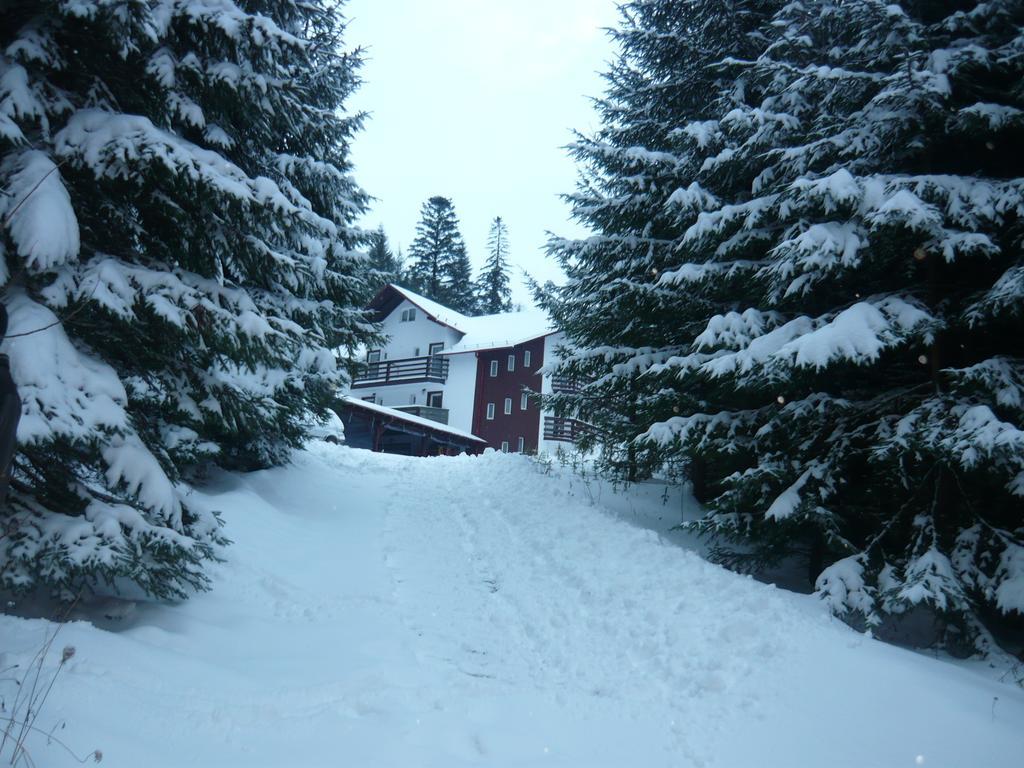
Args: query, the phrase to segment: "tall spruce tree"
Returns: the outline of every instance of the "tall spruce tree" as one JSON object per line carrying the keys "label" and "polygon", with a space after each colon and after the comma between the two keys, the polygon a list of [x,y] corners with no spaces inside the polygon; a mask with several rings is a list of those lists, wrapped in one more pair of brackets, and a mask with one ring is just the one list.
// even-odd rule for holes
{"label": "tall spruce tree", "polygon": [[472,314],[475,308],[475,300],[473,294],[472,271],[452,201],[442,196],[436,196],[429,199],[421,208],[421,219],[417,227],[417,234],[409,250],[410,263],[407,278],[413,289],[434,300],[460,312]]}
{"label": "tall spruce tree", "polygon": [[[836,611],[873,623],[922,605],[944,620],[948,648],[987,647],[988,630],[1024,613],[1024,352],[1022,344],[1024,157],[1013,149],[1024,137],[1024,7],[1018,2],[824,2],[781,4],[749,33],[717,48],[696,73],[706,90],[705,107],[672,98],[687,47],[706,38],[680,15],[691,4],[666,1],[628,5],[623,54],[649,87],[610,92],[602,141],[584,145],[583,154],[605,174],[594,181],[593,209],[578,208],[603,234],[596,244],[561,244],[562,254],[576,253],[588,278],[617,238],[633,236],[634,283],[611,289],[613,305],[630,297],[641,307],[636,325],[648,325],[649,348],[625,349],[614,334],[574,334],[580,349],[566,363],[635,388],[622,421],[631,421],[640,467],[678,462],[690,473],[709,506],[703,529],[723,538],[718,557],[735,567],[756,568],[794,554],[805,556],[814,585]],[[581,289],[577,280],[562,293],[563,306],[601,303],[609,293]],[[668,117],[643,140],[650,118],[631,107],[655,99]],[[676,169],[677,180],[632,173],[631,159]]]}
{"label": "tall spruce tree", "polygon": [[369,246],[367,253],[368,264],[371,274],[368,281],[371,289],[378,289],[389,283],[398,283],[402,281],[403,271],[401,258],[391,250],[382,225],[368,236]]}
{"label": "tall spruce tree", "polygon": [[223,538],[215,513],[189,502],[184,481],[203,462],[246,469],[280,463],[332,397],[340,378],[333,350],[355,347],[375,333],[359,308],[367,294],[351,222],[365,207],[366,197],[349,176],[348,145],[363,116],[343,112],[343,103],[356,85],[359,56],[340,47],[344,24],[336,3],[283,0],[231,2],[5,0],[0,6],[0,164],[3,298],[12,318],[5,348],[24,401],[11,493],[1,513],[5,535],[0,542],[0,582],[6,588],[54,587],[69,593],[89,584],[127,578],[155,596],[181,596],[208,583],[202,568]]}
{"label": "tall spruce tree", "polygon": [[[676,0],[630,3],[620,6],[621,24],[612,33],[621,54],[605,77],[608,92],[597,104],[604,127],[594,137],[579,135],[571,150],[582,170],[578,192],[568,196],[575,218],[595,233],[584,240],[552,240],[548,247],[570,279],[562,289],[538,289],[536,299],[566,332],[568,353],[561,363],[561,373],[583,385],[578,393],[549,396],[548,403],[558,414],[583,419],[592,427],[579,438],[582,450],[599,448],[602,470],[622,479],[637,479],[652,471],[668,454],[638,453],[635,437],[680,406],[675,387],[653,386],[648,368],[685,352],[710,313],[708,303],[678,303],[677,292],[658,286],[660,272],[678,264],[676,250],[684,229],[676,218],[689,186],[700,171],[705,138],[702,126],[716,115],[715,95],[742,86],[715,66],[729,53],[745,58],[756,57],[766,44],[757,29],[775,4]],[[741,188],[743,179],[719,178],[722,188]]]}
{"label": "tall spruce tree", "polygon": [[488,255],[477,288],[477,309],[483,314],[492,314],[511,311],[512,307],[510,283],[508,274],[509,266],[509,243],[507,226],[500,216],[492,221],[487,243]]}

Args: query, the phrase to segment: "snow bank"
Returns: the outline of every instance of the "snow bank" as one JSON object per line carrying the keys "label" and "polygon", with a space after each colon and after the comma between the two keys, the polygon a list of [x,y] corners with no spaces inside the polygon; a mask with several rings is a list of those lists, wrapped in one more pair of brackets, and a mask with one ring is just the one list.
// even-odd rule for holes
{"label": "snow bank", "polygon": [[[645,488],[609,498],[609,488],[556,471],[547,475],[525,457],[493,453],[479,457],[412,459],[313,443],[289,467],[242,476],[222,474],[190,498],[191,506],[222,509],[233,544],[216,570],[214,591],[177,606],[139,605],[133,611],[117,610],[104,631],[80,622],[63,627],[57,644],[77,647],[36,724],[45,729],[64,721],[61,739],[83,754],[98,746],[112,768],[180,766],[442,768],[457,766],[591,768],[855,768],[878,767],[1017,768],[1024,747],[1024,689],[997,681],[988,666],[945,662],[882,644],[832,619],[823,601],[782,591],[724,571],[628,520],[661,518],[660,494]],[[50,626],[45,622],[0,617],[6,664],[28,661]],[[29,745],[36,764],[59,768],[78,764],[40,736]],[[858,590],[858,564],[847,562],[828,573],[832,592]],[[664,510],[664,528],[679,520],[678,496]]]}

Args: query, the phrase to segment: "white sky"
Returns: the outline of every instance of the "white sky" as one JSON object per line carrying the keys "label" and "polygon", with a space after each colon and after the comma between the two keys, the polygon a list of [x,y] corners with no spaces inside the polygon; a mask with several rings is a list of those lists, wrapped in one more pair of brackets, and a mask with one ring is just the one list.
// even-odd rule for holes
{"label": "white sky", "polygon": [[515,301],[530,304],[519,269],[541,279],[558,279],[561,271],[542,251],[549,230],[559,235],[583,234],[579,226],[569,223],[569,209],[557,196],[574,191],[578,170],[563,148],[572,138],[573,129],[590,133],[599,123],[588,97],[600,96],[605,87],[599,75],[613,55],[613,46],[602,29],[616,24],[615,0],[350,0],[343,9],[350,21],[346,44],[366,46],[365,83],[348,106],[372,113],[353,149],[356,181],[378,200],[361,224],[371,229],[382,223],[392,244],[406,251],[414,236],[422,203],[435,194],[452,198],[475,271],[483,264],[490,221],[499,214],[509,225]]}

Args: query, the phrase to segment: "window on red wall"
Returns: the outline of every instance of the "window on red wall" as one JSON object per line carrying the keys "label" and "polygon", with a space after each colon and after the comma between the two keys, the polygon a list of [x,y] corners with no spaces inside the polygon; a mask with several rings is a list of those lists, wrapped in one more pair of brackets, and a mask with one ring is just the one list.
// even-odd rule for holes
{"label": "window on red wall", "polygon": [[515,361],[516,359],[515,354],[509,354],[507,360],[507,369],[510,373],[515,370]]}
{"label": "window on red wall", "polygon": [[528,392],[523,392],[521,396],[521,410],[528,410],[529,401]]}
{"label": "window on red wall", "polygon": [[488,403],[486,409],[486,416],[487,420],[494,420],[495,416],[495,403]]}
{"label": "window on red wall", "polygon": [[525,441],[524,437],[520,436],[518,440],[517,452],[522,453],[524,452],[525,445]]}
{"label": "window on red wall", "polygon": [[512,398],[505,398],[504,405],[504,414],[509,416],[512,412],[512,405],[513,403]]}
{"label": "window on red wall", "polygon": [[497,360],[492,360],[490,363],[490,377],[498,377],[498,370],[499,364]]}
{"label": "window on red wall", "polygon": [[524,358],[523,362],[524,368],[529,368],[531,364],[531,350],[524,350]]}
{"label": "window on red wall", "polygon": [[502,452],[507,453],[509,452],[509,445],[508,441],[503,441],[501,444],[501,448]]}

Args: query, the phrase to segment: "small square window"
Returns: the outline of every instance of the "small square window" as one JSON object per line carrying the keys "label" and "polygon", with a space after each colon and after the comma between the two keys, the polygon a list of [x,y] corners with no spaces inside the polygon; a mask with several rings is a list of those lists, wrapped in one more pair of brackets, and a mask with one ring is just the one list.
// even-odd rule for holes
{"label": "small square window", "polygon": [[503,453],[508,453],[509,451],[509,442],[504,440],[501,444],[501,449]]}
{"label": "small square window", "polygon": [[524,452],[525,444],[525,439],[521,435],[518,439],[517,452],[522,453]]}
{"label": "small square window", "polygon": [[401,322],[410,322],[415,320],[415,308],[405,309],[401,314]]}
{"label": "small square window", "polygon": [[498,377],[498,370],[499,364],[497,360],[492,360],[490,363],[490,377]]}
{"label": "small square window", "polygon": [[524,368],[529,368],[531,364],[531,359],[532,355],[530,350],[525,350],[523,355],[524,359],[523,362]]}
{"label": "small square window", "polygon": [[509,416],[512,412],[512,408],[513,402],[512,398],[505,398],[504,405],[504,414]]}
{"label": "small square window", "polygon": [[494,420],[495,416],[495,403],[488,403],[486,410],[486,416],[487,420]]}
{"label": "small square window", "polygon": [[515,361],[516,359],[514,354],[509,354],[507,360],[507,370],[511,372],[515,370]]}
{"label": "small square window", "polygon": [[528,410],[529,400],[528,393],[523,392],[521,396],[521,410]]}

